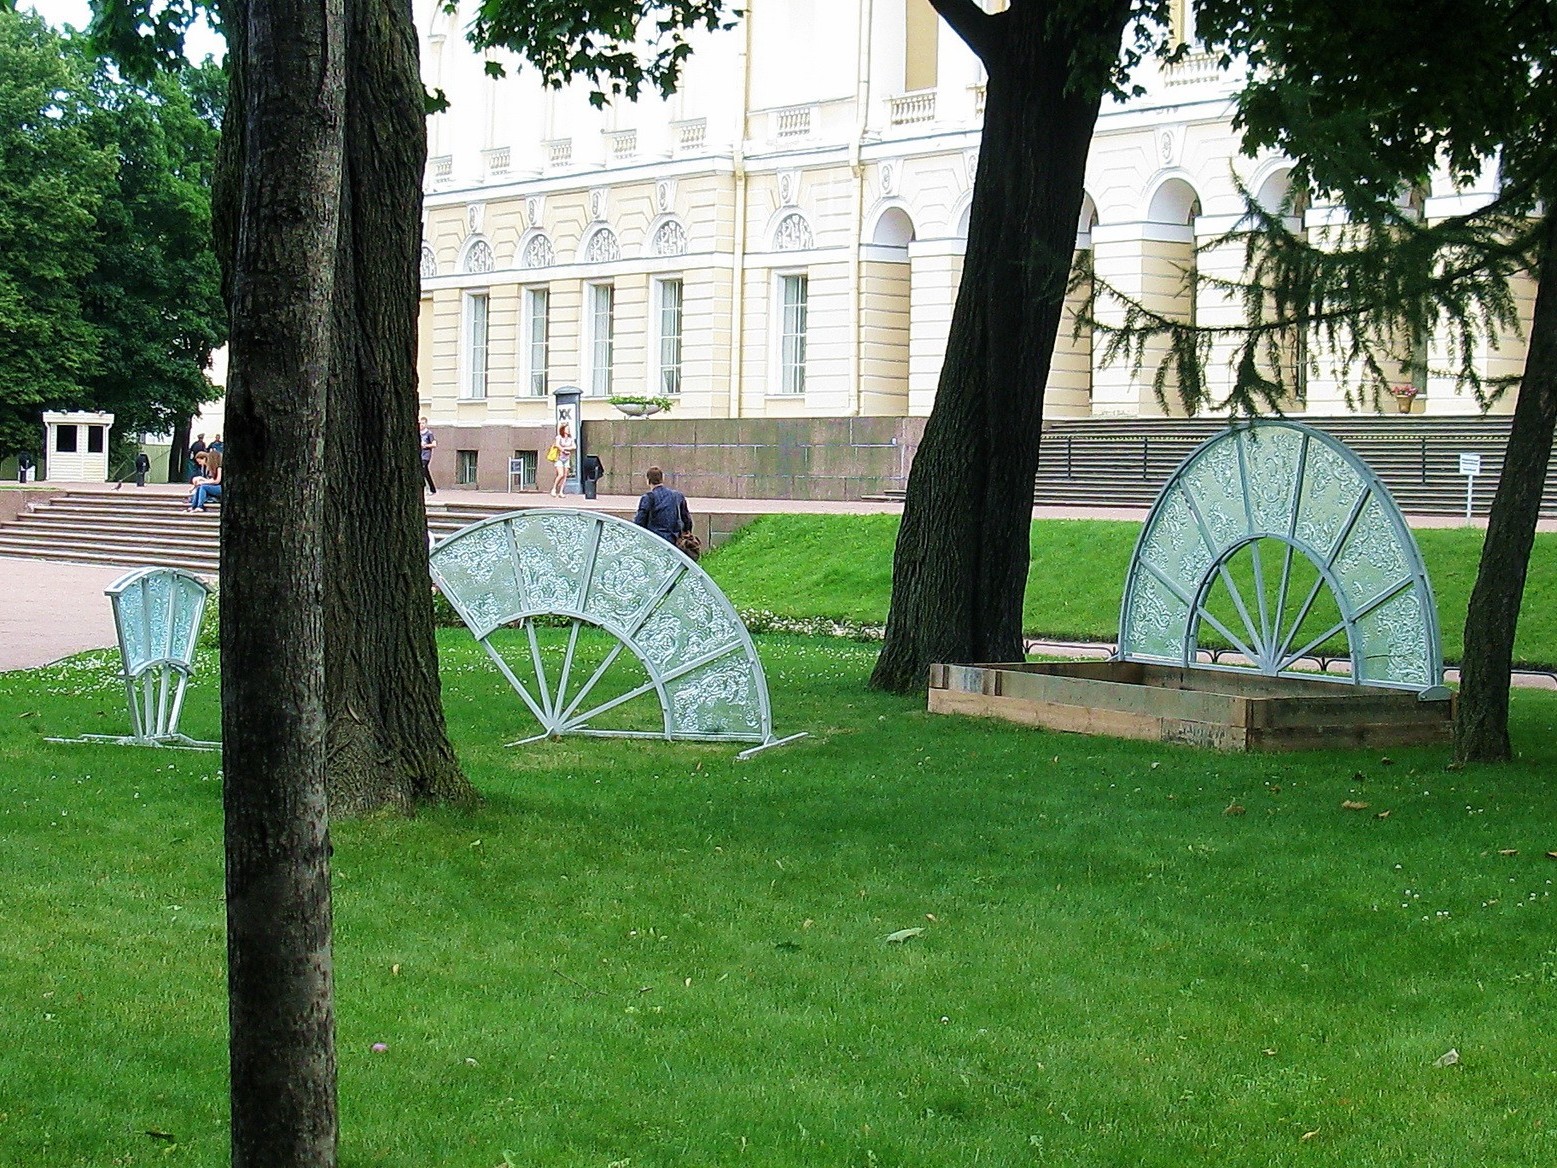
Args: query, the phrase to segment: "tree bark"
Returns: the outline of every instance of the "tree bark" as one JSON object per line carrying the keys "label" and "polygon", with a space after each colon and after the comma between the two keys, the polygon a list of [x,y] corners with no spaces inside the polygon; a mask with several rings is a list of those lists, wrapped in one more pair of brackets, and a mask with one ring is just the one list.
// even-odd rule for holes
{"label": "tree bark", "polygon": [[328,1168],[335,1163],[337,1137],[328,822],[326,797],[323,609],[323,440],[344,119],[344,26],[342,0],[234,0],[224,5],[232,88],[217,181],[217,232],[232,323],[226,428],[229,439],[222,523],[221,662],[230,1039],[232,1164],[237,1168]]}
{"label": "tree bark", "polygon": [[934,406],[912,468],[894,561],[892,596],[884,646],[870,681],[874,687],[905,693],[926,688],[929,664],[1021,660],[1021,611],[1030,556],[1031,514],[1044,393],[1073,256],[1084,187],[1085,163],[1102,96],[1102,84],[1071,84],[1073,58],[1098,54],[1113,59],[1131,6],[1123,0],[1099,3],[1051,24],[1048,4],[1015,4],[998,16],[983,16],[962,0],[931,0],[982,57],[988,71],[984,123],[963,273]]}
{"label": "tree bark", "polygon": [[325,461],[327,483],[325,624],[331,813],[346,816],[386,805],[406,810],[427,801],[471,801],[476,798],[446,738],[426,558],[426,531],[417,442],[416,327],[419,299],[420,214],[425,157],[425,119],[414,26],[408,0],[347,0],[347,145],[334,299],[334,337]]}
{"label": "tree bark", "polygon": [[188,456],[188,451],[192,419],[180,423],[173,432],[167,461],[168,483],[185,482],[184,469]]}
{"label": "tree bark", "polygon": [[1515,407],[1503,469],[1490,513],[1477,576],[1466,616],[1460,692],[1455,722],[1454,753],[1458,761],[1506,761],[1512,757],[1508,721],[1513,649],[1526,578],[1557,421],[1557,217],[1548,212],[1538,265],[1538,284],[1526,364]]}

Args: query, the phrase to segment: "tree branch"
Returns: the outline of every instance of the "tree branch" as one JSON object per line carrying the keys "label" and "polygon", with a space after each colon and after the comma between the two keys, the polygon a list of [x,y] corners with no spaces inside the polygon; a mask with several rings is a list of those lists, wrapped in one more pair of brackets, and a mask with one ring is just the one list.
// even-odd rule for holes
{"label": "tree branch", "polygon": [[979,7],[975,0],[930,0],[930,4],[988,68],[995,48],[995,19]]}

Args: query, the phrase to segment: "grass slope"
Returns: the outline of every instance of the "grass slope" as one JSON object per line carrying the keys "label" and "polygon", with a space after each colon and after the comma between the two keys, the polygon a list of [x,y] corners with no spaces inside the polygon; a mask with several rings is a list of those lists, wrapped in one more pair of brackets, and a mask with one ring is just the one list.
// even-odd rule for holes
{"label": "grass slope", "polygon": [[[477,812],[337,823],[334,832],[343,1165],[847,1168],[965,1168],[970,1165],[1526,1165],[1550,1161],[1557,1127],[1557,956],[1553,902],[1557,699],[1516,692],[1515,734],[1531,751],[1514,766],[1447,771],[1442,749],[1261,758],[1063,736],[923,713],[920,703],[866,691],[870,647],[781,637],[761,640],[781,730],[810,729],[812,738],[736,766],[729,747],[583,739],[504,751],[524,727],[520,704],[464,633],[441,633],[450,730],[487,804]],[[220,795],[215,755],[43,744],[42,737],[119,725],[123,704],[105,654],[39,672],[0,675],[0,1037],[0,1165],[223,1165],[226,1133]],[[209,669],[192,695],[188,730],[216,733]],[[926,932],[901,945],[883,938],[909,926]],[[1451,1047],[1460,1065],[1433,1065]]]}
{"label": "grass slope", "polygon": [[[895,516],[774,516],[760,517],[708,558],[705,565],[740,608],[768,610],[785,617],[826,617],[872,624],[884,623],[890,596],[890,568],[897,528]],[[1140,527],[1136,522],[1087,520],[1040,520],[1032,528],[1032,557],[1024,606],[1024,627],[1032,636],[1112,642],[1117,636],[1121,590]],[[1426,529],[1415,532],[1438,602],[1446,656],[1453,661],[1461,655],[1464,620],[1484,534],[1480,529]],[[1557,665],[1557,534],[1538,534],[1530,563],[1515,655],[1522,664]]]}

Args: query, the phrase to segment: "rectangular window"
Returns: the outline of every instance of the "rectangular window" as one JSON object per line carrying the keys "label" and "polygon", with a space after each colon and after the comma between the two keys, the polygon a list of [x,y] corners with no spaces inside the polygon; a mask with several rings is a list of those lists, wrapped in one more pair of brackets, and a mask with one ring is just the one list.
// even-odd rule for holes
{"label": "rectangular window", "polygon": [[105,438],[106,428],[102,426],[87,426],[88,453],[103,453],[105,446]]}
{"label": "rectangular window", "polygon": [[509,465],[509,491],[535,490],[537,476],[538,452],[534,450],[514,450]]}
{"label": "rectangular window", "polygon": [[803,274],[781,276],[781,292],[782,314],[780,338],[780,393],[804,395],[806,383],[808,277]]}
{"label": "rectangular window", "polygon": [[657,352],[658,370],[656,394],[675,396],[681,391],[684,287],[681,278],[669,278],[656,281]]}
{"label": "rectangular window", "polygon": [[468,294],[465,302],[467,311],[466,336],[466,378],[461,397],[468,399],[483,399],[487,398],[488,378],[489,299],[485,292]]}
{"label": "rectangular window", "polygon": [[472,486],[476,484],[478,471],[478,452],[473,450],[457,450],[456,484],[463,486]]}
{"label": "rectangular window", "polygon": [[614,286],[609,284],[586,284],[587,293],[586,302],[588,314],[587,351],[588,360],[587,383],[590,396],[605,397],[613,393],[614,327]]}
{"label": "rectangular window", "polygon": [[549,288],[529,288],[524,292],[524,330],[521,347],[524,363],[521,392],[536,397],[545,397],[549,392]]}
{"label": "rectangular window", "polygon": [[74,425],[59,425],[56,430],[56,451],[60,453],[73,453],[78,451],[78,427]]}
{"label": "rectangular window", "polygon": [[906,92],[930,90],[937,86],[938,46],[940,18],[927,0],[905,0],[905,55],[904,88]]}

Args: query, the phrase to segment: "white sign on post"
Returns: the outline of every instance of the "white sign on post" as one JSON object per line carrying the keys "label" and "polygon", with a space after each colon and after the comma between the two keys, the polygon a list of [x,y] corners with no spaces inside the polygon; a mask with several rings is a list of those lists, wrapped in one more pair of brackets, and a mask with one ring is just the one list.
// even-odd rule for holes
{"label": "white sign on post", "polygon": [[1467,476],[1467,491],[1465,517],[1468,523],[1472,518],[1474,482],[1476,476],[1481,473],[1482,456],[1478,453],[1460,453],[1458,457],[1460,474]]}

